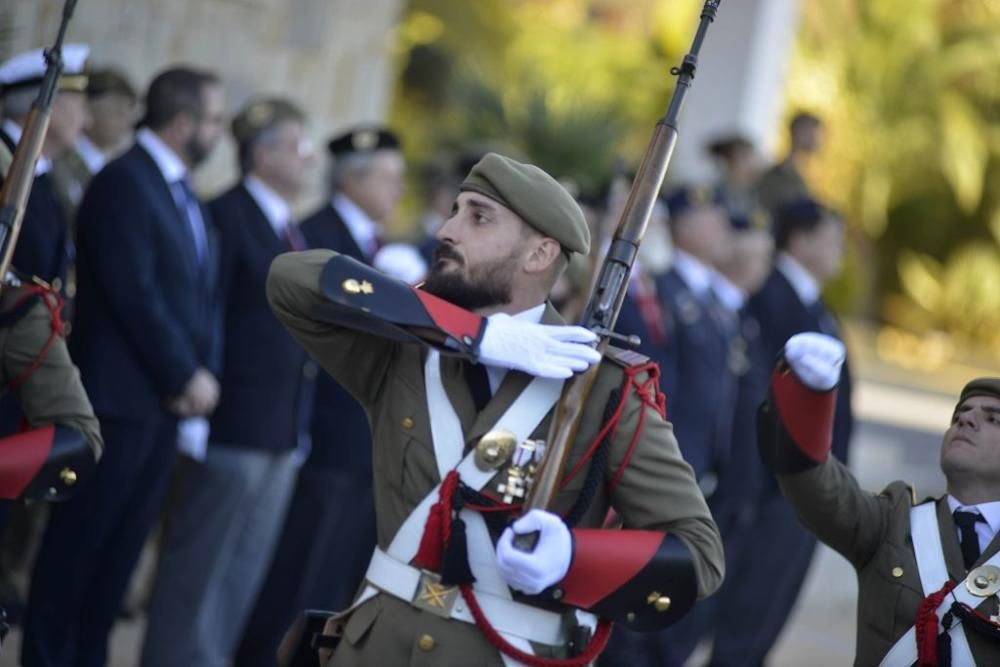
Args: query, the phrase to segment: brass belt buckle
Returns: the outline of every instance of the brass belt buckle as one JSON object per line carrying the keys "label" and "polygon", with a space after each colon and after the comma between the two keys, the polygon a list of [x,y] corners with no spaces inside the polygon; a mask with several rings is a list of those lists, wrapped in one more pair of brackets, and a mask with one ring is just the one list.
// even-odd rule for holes
{"label": "brass belt buckle", "polygon": [[426,571],[422,571],[415,594],[411,602],[415,607],[446,619],[451,618],[452,609],[459,596],[459,589],[455,586],[446,586],[442,584],[440,575]]}

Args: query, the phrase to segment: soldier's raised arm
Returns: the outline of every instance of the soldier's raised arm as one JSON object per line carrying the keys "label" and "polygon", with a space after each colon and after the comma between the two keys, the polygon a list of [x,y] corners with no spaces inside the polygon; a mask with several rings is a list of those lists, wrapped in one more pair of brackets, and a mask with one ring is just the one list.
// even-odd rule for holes
{"label": "soldier's raised arm", "polygon": [[776,475],[782,491],[795,510],[800,521],[823,542],[838,551],[854,564],[865,563],[876,550],[884,535],[891,503],[901,494],[887,492],[876,496],[861,489],[852,473],[845,465],[830,455],[837,382],[844,357],[844,345],[834,338],[813,333],[795,335],[786,345],[783,357],[772,375],[769,398],[758,413],[758,442],[762,457]]}

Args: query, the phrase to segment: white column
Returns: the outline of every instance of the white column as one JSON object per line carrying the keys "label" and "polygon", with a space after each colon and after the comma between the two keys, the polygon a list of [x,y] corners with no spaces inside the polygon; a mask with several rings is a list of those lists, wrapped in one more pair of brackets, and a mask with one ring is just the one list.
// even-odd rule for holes
{"label": "white column", "polygon": [[705,142],[721,134],[738,132],[750,138],[765,156],[773,156],[773,144],[783,117],[785,77],[798,22],[798,0],[722,0],[717,20],[710,28],[701,52],[694,84],[688,95],[679,124],[680,136],[669,176],[671,182],[707,181],[713,177],[713,170],[704,149]]}

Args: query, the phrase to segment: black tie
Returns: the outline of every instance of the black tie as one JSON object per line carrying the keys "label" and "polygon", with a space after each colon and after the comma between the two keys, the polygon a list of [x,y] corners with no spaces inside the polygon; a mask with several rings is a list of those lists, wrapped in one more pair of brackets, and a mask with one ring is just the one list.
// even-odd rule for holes
{"label": "black tie", "polygon": [[978,537],[976,533],[975,526],[977,522],[981,521],[985,522],[984,517],[978,513],[956,510],[953,515],[955,524],[960,529],[961,539],[961,548],[965,567],[968,571],[979,558],[981,553]]}
{"label": "black tie", "polygon": [[463,363],[463,372],[467,383],[469,387],[478,413],[482,411],[492,397],[492,393],[485,365],[468,361]]}

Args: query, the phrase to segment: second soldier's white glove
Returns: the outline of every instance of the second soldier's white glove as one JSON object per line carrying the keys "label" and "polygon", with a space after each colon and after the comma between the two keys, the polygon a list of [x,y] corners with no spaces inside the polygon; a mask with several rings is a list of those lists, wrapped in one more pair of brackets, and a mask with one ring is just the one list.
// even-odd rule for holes
{"label": "second soldier's white glove", "polygon": [[785,343],[784,358],[800,381],[809,388],[818,391],[827,391],[837,386],[846,354],[846,348],[841,341],[828,335],[812,332],[796,334]]}
{"label": "second soldier's white glove", "polygon": [[[503,578],[511,587],[528,594],[537,594],[564,579],[572,562],[573,544],[571,531],[560,517],[547,511],[535,509],[530,511],[505,530],[497,544],[496,559],[498,570]],[[536,531],[540,534],[534,549],[530,552],[521,551],[512,544],[515,534],[531,533]]]}
{"label": "second soldier's white glove", "polygon": [[478,359],[481,363],[525,372],[531,375],[550,378],[568,378],[575,372],[581,372],[600,361],[601,356],[592,345],[597,339],[597,335],[585,328],[577,326],[551,325],[537,324],[516,319],[506,314],[501,313],[488,316],[486,326],[478,351]]}

